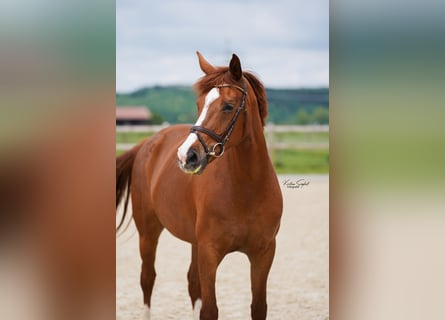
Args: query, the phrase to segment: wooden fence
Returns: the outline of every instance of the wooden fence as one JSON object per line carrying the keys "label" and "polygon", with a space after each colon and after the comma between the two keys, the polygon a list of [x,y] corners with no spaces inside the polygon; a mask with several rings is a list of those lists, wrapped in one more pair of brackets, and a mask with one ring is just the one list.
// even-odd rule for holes
{"label": "wooden fence", "polygon": [[[309,125],[305,126],[299,125],[278,125],[268,124],[265,128],[267,143],[270,152],[272,153],[276,150],[291,149],[291,150],[324,149],[329,149],[329,142],[327,141],[318,142],[312,141],[286,142],[281,141],[277,137],[276,133],[286,133],[293,132],[306,133],[325,132],[329,132],[329,125]],[[116,126],[116,133],[132,133],[136,132],[141,133],[155,133],[168,126],[169,125],[153,125],[149,126]],[[136,144],[134,143],[116,143],[116,150],[129,150]]]}

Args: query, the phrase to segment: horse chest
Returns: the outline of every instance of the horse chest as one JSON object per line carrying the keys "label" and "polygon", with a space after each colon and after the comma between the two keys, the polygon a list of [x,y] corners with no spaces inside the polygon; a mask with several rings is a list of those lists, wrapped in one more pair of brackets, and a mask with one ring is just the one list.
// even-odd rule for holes
{"label": "horse chest", "polygon": [[238,197],[233,199],[225,199],[225,206],[207,206],[203,205],[198,212],[196,231],[199,238],[203,238],[214,243],[222,244],[226,251],[247,251],[265,246],[274,238],[278,229],[281,213],[276,210],[269,210],[268,206],[264,206],[264,202],[254,201],[248,201],[244,198]]}

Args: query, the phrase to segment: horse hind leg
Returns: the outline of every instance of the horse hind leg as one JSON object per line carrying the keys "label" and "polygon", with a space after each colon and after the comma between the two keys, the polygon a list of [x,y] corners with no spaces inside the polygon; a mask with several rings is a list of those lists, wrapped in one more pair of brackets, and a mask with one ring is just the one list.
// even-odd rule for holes
{"label": "horse hind leg", "polygon": [[198,260],[197,247],[196,245],[192,245],[191,263],[187,274],[188,282],[188,290],[192,305],[193,309],[193,320],[199,320],[202,303],[201,298],[201,290],[199,278],[198,267]]}
{"label": "horse hind leg", "polygon": [[163,229],[163,227],[155,215],[146,216],[143,224],[143,228],[139,228],[139,246],[142,263],[140,282],[143,293],[143,300],[145,307],[143,320],[150,320],[151,297],[156,276],[155,263],[156,251],[159,237]]}

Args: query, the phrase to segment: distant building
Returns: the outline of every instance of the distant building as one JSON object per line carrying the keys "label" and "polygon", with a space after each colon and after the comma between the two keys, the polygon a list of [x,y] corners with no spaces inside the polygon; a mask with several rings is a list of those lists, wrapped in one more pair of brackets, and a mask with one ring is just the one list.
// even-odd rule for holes
{"label": "distant building", "polygon": [[147,107],[143,106],[120,106],[116,108],[116,125],[146,125],[151,123],[152,117],[152,113]]}

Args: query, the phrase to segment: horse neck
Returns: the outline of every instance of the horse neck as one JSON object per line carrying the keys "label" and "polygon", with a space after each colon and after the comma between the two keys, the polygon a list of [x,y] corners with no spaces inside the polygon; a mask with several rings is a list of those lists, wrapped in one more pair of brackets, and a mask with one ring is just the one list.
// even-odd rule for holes
{"label": "horse neck", "polygon": [[250,179],[261,179],[265,170],[265,166],[269,165],[270,163],[268,152],[263,129],[259,115],[249,110],[246,115],[246,123],[245,136],[240,144],[238,144],[232,154],[232,160],[240,167],[242,174],[249,176]]}

